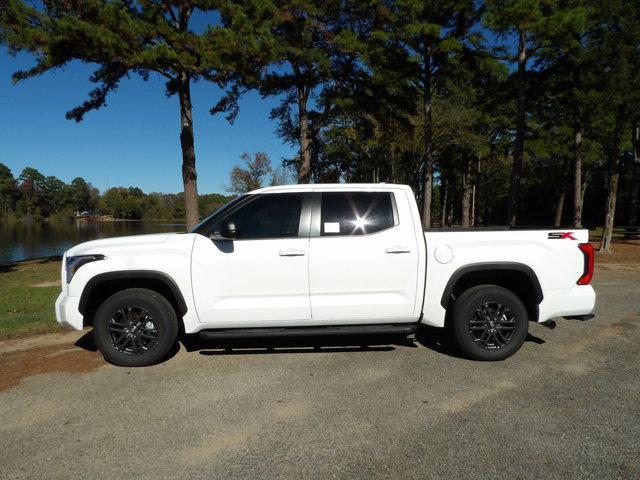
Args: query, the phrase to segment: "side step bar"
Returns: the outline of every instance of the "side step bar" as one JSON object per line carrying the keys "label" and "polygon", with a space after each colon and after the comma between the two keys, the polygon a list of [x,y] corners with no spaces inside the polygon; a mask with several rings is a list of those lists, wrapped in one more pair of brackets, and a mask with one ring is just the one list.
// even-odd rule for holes
{"label": "side step bar", "polygon": [[228,339],[251,338],[288,337],[322,336],[341,335],[376,335],[380,334],[401,335],[409,335],[413,334],[417,331],[418,323],[410,323],[408,324],[384,324],[362,325],[312,326],[314,327],[280,327],[236,329],[213,329],[203,330],[197,333],[203,339]]}
{"label": "side step bar", "polygon": [[595,317],[595,315],[593,314],[586,314],[584,315],[576,315],[562,317],[565,319],[574,320],[586,321],[591,319]]}

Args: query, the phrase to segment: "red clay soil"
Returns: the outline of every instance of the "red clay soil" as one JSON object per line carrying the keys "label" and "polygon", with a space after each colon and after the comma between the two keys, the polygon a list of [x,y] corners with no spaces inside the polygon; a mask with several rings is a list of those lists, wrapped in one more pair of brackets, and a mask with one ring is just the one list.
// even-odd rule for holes
{"label": "red clay soil", "polygon": [[0,354],[0,392],[20,384],[22,380],[36,374],[58,372],[83,373],[90,372],[105,364],[101,354],[97,352],[93,352],[68,344],[59,344],[16,351]]}

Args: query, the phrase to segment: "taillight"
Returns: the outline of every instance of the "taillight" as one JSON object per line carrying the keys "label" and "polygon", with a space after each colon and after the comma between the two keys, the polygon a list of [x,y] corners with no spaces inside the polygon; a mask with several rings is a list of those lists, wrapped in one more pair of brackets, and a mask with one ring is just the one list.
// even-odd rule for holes
{"label": "taillight", "polygon": [[594,250],[593,246],[589,243],[581,243],[577,246],[582,252],[584,256],[584,268],[582,276],[578,279],[577,284],[580,285],[588,285],[591,281],[593,276],[594,270]]}

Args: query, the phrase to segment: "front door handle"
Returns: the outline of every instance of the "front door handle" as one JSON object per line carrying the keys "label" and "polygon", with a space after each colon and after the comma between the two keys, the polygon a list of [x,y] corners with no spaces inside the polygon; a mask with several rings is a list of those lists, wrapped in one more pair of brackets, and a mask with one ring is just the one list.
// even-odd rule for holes
{"label": "front door handle", "polygon": [[390,254],[409,253],[411,252],[411,249],[408,247],[396,245],[385,248],[385,252]]}
{"label": "front door handle", "polygon": [[279,255],[282,256],[303,256],[305,255],[305,251],[291,248],[292,249],[288,249],[279,251]]}

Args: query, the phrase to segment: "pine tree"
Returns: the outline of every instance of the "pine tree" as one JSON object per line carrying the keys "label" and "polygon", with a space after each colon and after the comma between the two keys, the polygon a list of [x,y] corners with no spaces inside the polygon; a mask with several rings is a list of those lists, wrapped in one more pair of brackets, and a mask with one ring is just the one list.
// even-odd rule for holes
{"label": "pine tree", "polygon": [[[36,56],[36,66],[26,71],[15,72],[13,79],[18,81],[60,68],[75,60],[98,65],[89,80],[99,85],[89,95],[87,100],[67,113],[67,118],[80,122],[86,113],[105,106],[108,95],[116,90],[122,80],[133,73],[146,80],[152,72],[165,80],[166,96],[178,95],[180,110],[180,140],[182,152],[182,171],[187,229],[193,228],[199,220],[197,193],[197,182],[191,90],[191,82],[201,79],[216,81],[229,72],[220,51],[225,49],[223,30],[214,24],[213,15],[217,10],[214,0],[144,0],[140,2],[109,0],[83,0],[70,2],[66,0],[46,0],[42,9],[36,8],[25,0],[7,0],[6,5],[0,12],[0,43],[6,44],[11,52],[27,51]],[[193,28],[192,20],[195,10],[212,21],[202,33]]]}
{"label": "pine tree", "polygon": [[391,14],[391,24],[386,30],[382,28],[379,35],[387,38],[389,47],[396,55],[387,57],[391,63],[386,67],[400,70],[413,89],[415,98],[420,100],[420,114],[423,120],[422,129],[422,184],[423,188],[422,221],[424,229],[431,227],[434,167],[433,122],[433,102],[434,84],[452,55],[461,51],[464,37],[468,34],[474,15],[474,2],[465,0],[437,0],[433,1],[413,0],[400,0],[390,4]]}

